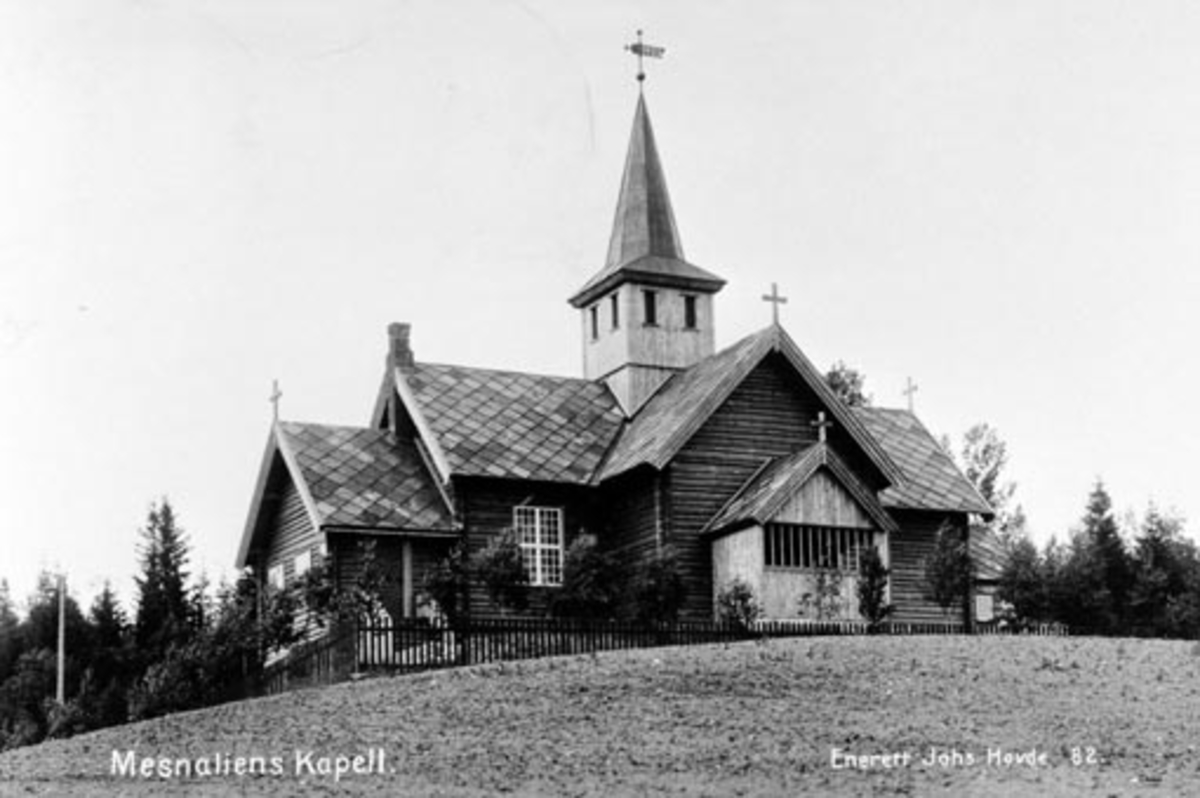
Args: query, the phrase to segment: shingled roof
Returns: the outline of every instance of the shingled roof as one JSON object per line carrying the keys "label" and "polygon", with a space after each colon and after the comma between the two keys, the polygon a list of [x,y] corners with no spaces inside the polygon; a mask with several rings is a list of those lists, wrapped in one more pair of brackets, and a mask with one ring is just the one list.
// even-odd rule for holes
{"label": "shingled roof", "polygon": [[486,476],[587,484],[621,428],[624,418],[613,395],[604,384],[587,380],[456,366],[419,363],[401,372],[453,475]]}
{"label": "shingled roof", "polygon": [[975,570],[974,577],[977,582],[998,583],[1002,576],[1010,555],[1001,540],[989,527],[981,525],[972,525],[969,531],[969,549]]}
{"label": "shingled roof", "polygon": [[768,461],[759,471],[755,473],[705,527],[705,532],[718,532],[728,529],[735,529],[750,523],[762,524],[772,519],[783,505],[822,467],[827,468],[867,514],[885,531],[894,531],[898,528],[895,522],[885,511],[874,494],[859,482],[851,471],[826,443],[816,443],[793,454]]}
{"label": "shingled roof", "polygon": [[385,430],[287,422],[278,424],[278,433],[284,456],[298,467],[303,485],[314,505],[321,526],[430,531],[451,531],[454,527],[449,508],[415,447],[397,440]]}
{"label": "shingled roof", "polygon": [[855,408],[854,412],[902,471],[903,481],[881,492],[881,500],[885,507],[903,509],[918,509],[975,513],[991,518],[993,510],[974,488],[915,415],[905,410],[878,408]]}
{"label": "shingled roof", "polygon": [[821,375],[778,325],[772,325],[739,341],[727,348],[672,376],[657,393],[642,406],[614,446],[596,479],[608,479],[644,463],[661,469],[769,352],[776,351],[785,357],[881,473],[893,481],[901,479],[899,470],[854,414],[832,394]]}

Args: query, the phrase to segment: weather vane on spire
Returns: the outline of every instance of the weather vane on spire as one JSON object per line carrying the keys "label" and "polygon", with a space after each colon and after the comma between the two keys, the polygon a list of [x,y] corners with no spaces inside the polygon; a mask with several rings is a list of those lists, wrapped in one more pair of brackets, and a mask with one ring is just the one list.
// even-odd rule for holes
{"label": "weather vane on spire", "polygon": [[626,45],[624,49],[636,55],[638,59],[638,68],[637,79],[639,83],[639,87],[644,83],[645,77],[643,62],[643,57],[656,58],[661,59],[665,53],[665,48],[663,47],[646,44],[642,42],[643,31],[639,29],[637,32],[637,42],[635,43]]}

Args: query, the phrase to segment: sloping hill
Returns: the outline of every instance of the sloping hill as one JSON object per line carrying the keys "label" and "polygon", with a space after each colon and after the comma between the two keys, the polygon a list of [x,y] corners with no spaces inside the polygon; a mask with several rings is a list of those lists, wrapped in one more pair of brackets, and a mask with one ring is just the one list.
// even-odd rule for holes
{"label": "sloping hill", "polygon": [[[172,716],[0,755],[0,792],[26,795],[298,794],[489,795],[500,793],[563,795],[650,793],[675,795],[942,794],[968,795],[1195,794],[1200,788],[1200,646],[1191,643],[1081,639],[948,637],[944,638],[829,638],[648,650],[475,667],[414,676],[374,679]],[[336,774],[340,762],[352,770],[358,754],[360,773]],[[866,769],[851,768],[848,754],[865,758]],[[931,745],[945,757],[923,764]]]}

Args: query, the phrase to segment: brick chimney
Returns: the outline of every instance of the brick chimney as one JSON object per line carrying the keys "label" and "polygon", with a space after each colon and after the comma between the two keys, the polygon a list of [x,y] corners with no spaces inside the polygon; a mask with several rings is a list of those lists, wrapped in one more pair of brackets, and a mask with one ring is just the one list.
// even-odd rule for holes
{"label": "brick chimney", "polygon": [[391,366],[404,370],[412,369],[414,363],[414,358],[410,343],[410,337],[411,325],[407,323],[390,323],[387,328],[389,340],[388,362]]}

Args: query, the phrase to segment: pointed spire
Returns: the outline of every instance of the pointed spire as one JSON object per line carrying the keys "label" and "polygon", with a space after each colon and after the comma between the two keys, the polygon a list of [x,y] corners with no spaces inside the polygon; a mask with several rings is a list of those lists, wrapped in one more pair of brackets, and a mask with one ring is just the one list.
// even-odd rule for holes
{"label": "pointed spire", "polygon": [[644,96],[639,95],[606,262],[606,269],[612,269],[648,255],[685,260]]}
{"label": "pointed spire", "polygon": [[714,294],[724,285],[723,279],[686,261],[684,255],[644,97],[639,93],[638,99],[605,266],[568,300],[575,308],[581,308],[623,283],[636,282],[646,286],[670,287],[705,294]]}

